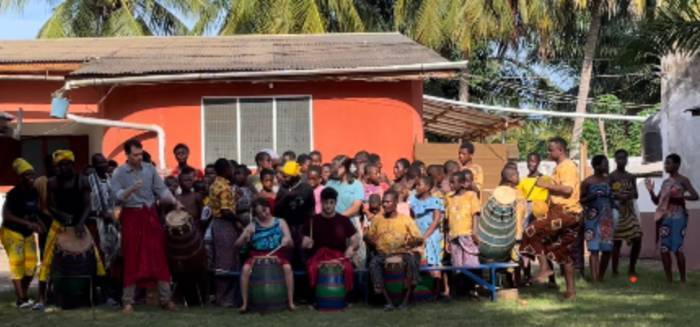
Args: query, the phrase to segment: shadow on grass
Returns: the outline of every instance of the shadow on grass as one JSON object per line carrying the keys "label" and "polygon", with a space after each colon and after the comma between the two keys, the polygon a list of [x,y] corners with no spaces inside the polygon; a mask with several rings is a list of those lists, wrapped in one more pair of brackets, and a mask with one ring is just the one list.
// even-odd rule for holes
{"label": "shadow on grass", "polygon": [[324,313],[316,312],[307,307],[302,307],[296,312],[285,312],[263,315],[256,314],[240,315],[234,309],[208,308],[182,309],[175,313],[164,312],[154,307],[137,307],[135,313],[125,318],[119,311],[108,309],[97,309],[94,321],[90,310],[85,309],[50,313],[41,313],[16,310],[12,305],[13,294],[6,292],[0,295],[0,320],[3,326],[50,326],[54,327],[71,326],[147,326],[151,327],[206,326],[292,326],[297,327],[320,326],[395,326],[460,326],[469,325],[492,326],[570,326],[655,325],[694,326],[700,319],[700,299],[697,295],[700,285],[692,279],[700,279],[700,274],[694,273],[689,274],[691,282],[683,288],[677,284],[668,285],[664,280],[661,272],[645,270],[641,271],[639,282],[633,285],[623,277],[609,279],[603,284],[594,285],[578,280],[578,300],[562,302],[557,291],[536,287],[520,289],[520,301],[499,302],[455,300],[449,303],[435,303],[415,305],[406,311],[384,312],[378,307],[355,305],[344,312]]}

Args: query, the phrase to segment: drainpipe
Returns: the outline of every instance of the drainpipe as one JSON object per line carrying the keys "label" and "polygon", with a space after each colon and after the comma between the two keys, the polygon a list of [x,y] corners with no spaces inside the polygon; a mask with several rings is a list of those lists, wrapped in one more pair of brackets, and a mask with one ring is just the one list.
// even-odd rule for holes
{"label": "drainpipe", "polygon": [[68,113],[66,116],[67,119],[81,124],[129,129],[149,131],[157,133],[158,145],[158,165],[160,169],[165,169],[165,132],[163,128],[157,125],[142,124],[136,123],[131,123],[120,121],[80,116]]}
{"label": "drainpipe", "polygon": [[385,73],[397,73],[424,72],[444,70],[460,70],[465,68],[468,62],[466,61],[459,61],[455,62],[442,62],[432,63],[399,65],[376,67],[338,68],[324,69],[259,71],[221,72],[213,73],[202,73],[168,74],[122,77],[77,79],[67,81],[62,89],[58,90],[57,94],[81,87],[105,85],[137,83],[151,83],[204,80],[250,78],[295,77],[300,77],[324,75],[378,74]]}
{"label": "drainpipe", "polygon": [[39,75],[17,74],[0,74],[0,80],[16,80],[39,81],[63,81],[65,80],[63,76],[57,76]]}

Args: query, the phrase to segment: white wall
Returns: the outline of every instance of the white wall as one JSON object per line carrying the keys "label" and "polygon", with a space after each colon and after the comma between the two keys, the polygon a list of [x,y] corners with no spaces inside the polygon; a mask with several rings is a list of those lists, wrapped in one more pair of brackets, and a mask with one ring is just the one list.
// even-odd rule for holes
{"label": "white wall", "polygon": [[[681,174],[690,178],[691,182],[696,188],[700,187],[700,133],[700,116],[694,118],[686,109],[700,106],[700,54],[692,58],[678,55],[673,55],[662,58],[662,94],[661,131],[664,157],[671,153],[678,153],[682,158]],[[700,209],[700,202],[690,202],[687,207],[691,208]]]}

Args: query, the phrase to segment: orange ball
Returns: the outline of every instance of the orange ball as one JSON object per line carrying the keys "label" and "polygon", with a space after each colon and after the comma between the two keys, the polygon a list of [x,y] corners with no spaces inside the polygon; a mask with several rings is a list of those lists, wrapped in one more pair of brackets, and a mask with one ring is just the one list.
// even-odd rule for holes
{"label": "orange ball", "polygon": [[630,282],[634,284],[635,283],[637,283],[638,279],[636,276],[630,276],[629,279]]}

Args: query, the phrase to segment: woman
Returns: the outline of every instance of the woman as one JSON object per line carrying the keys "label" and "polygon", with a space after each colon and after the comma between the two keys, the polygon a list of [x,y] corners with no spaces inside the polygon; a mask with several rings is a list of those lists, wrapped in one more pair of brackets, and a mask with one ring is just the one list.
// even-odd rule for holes
{"label": "woman", "polygon": [[[332,162],[332,175],[326,186],[334,189],[338,194],[336,210],[339,214],[349,218],[357,230],[362,234],[363,228],[363,224],[361,220],[361,213],[364,196],[364,189],[363,185],[356,177],[357,168],[353,160],[345,156],[341,155],[334,158]],[[354,264],[357,268],[364,268],[366,257],[366,248],[364,242],[360,242],[359,247],[352,260]]]}
{"label": "woman", "polygon": [[666,157],[664,167],[669,176],[663,183],[658,194],[654,193],[654,183],[650,179],[646,179],[646,186],[652,200],[657,206],[655,217],[657,223],[661,255],[663,266],[668,282],[673,281],[671,252],[675,253],[681,282],[686,283],[686,262],[683,250],[683,245],[688,219],[688,215],[685,204],[686,201],[697,201],[700,197],[688,178],[678,173],[681,163],[681,157],[676,154],[671,154]]}
{"label": "woman", "polygon": [[613,204],[612,191],[608,177],[609,167],[608,159],[602,155],[598,155],[593,157],[591,162],[594,170],[594,174],[583,181],[581,185],[581,197],[580,201],[585,207],[584,236],[590,252],[590,261],[591,277],[593,282],[602,281],[609,262],[613,245],[616,220],[613,214]]}
{"label": "woman", "polygon": [[284,251],[279,251],[285,247],[289,247],[293,245],[292,239],[288,226],[284,220],[272,216],[270,206],[267,199],[259,198],[254,201],[253,206],[255,214],[255,219],[245,229],[234,245],[234,249],[239,249],[247,244],[250,250],[249,257],[243,266],[241,274],[241,287],[242,305],[239,312],[244,313],[248,311],[248,287],[253,265],[254,265],[256,257],[265,256],[274,256],[282,266],[284,271],[287,290],[288,308],[295,311],[295,306],[293,302],[294,286],[294,278],[292,269],[288,259],[283,255]]}

